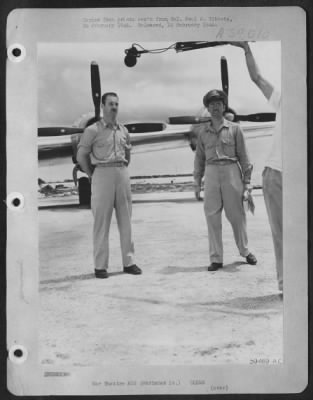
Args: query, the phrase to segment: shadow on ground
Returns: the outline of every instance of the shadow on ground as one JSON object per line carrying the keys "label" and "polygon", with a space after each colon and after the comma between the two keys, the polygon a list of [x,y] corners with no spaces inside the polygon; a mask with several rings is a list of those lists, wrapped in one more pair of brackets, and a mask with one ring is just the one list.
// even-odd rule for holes
{"label": "shadow on ground", "polygon": [[253,297],[240,297],[232,299],[229,301],[205,302],[197,303],[197,305],[202,306],[208,306],[212,307],[221,306],[225,307],[250,311],[256,310],[273,309],[281,309],[282,303],[282,297],[278,292],[277,294],[273,294],[261,296]]}
{"label": "shadow on ground", "polygon": [[[169,275],[179,273],[191,273],[207,271],[207,269],[209,265],[205,266],[195,266],[191,267],[185,266],[187,267],[181,266],[168,266],[161,270],[160,273],[165,275]],[[219,273],[223,272],[230,273],[238,272],[240,271],[239,266],[248,265],[246,262],[242,261],[243,262],[239,261],[236,262],[224,265],[222,269],[215,271],[209,273]]]}
{"label": "shadow on ground", "polygon": [[[44,284],[61,283],[72,282],[86,280],[91,279],[95,279],[95,274],[93,273],[87,273],[89,274],[85,274],[70,276],[62,277],[54,279],[44,280],[40,281],[40,284]],[[109,277],[111,277],[124,274],[124,272],[123,271],[120,271],[116,272],[112,272],[108,273]]]}

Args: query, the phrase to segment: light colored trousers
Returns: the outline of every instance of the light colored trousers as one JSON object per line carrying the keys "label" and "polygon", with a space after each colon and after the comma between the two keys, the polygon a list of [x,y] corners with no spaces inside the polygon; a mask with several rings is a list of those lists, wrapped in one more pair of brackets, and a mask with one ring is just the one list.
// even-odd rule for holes
{"label": "light colored trousers", "polygon": [[105,166],[107,167],[97,166],[92,176],[91,195],[91,207],[94,218],[93,240],[94,246],[94,260],[96,269],[107,269],[109,261],[109,233],[113,209],[115,208],[116,217],[120,236],[120,241],[122,256],[123,267],[129,266],[134,264],[134,245],[132,239],[131,219],[132,207],[130,181],[128,170],[126,166]]}
{"label": "light colored trousers", "polygon": [[235,162],[231,164],[223,165],[212,164],[207,165],[205,170],[204,193],[204,208],[208,229],[209,242],[210,262],[223,263],[222,223],[222,211],[224,207],[226,217],[231,224],[238,249],[241,256],[245,257],[249,254],[248,245],[246,221],[246,215],[243,206],[243,184],[241,174],[239,167]]}
{"label": "light colored trousers", "polygon": [[276,270],[279,290],[283,290],[283,241],[282,200],[282,174],[280,171],[267,167],[263,170],[263,188],[264,198],[272,234],[276,261]]}

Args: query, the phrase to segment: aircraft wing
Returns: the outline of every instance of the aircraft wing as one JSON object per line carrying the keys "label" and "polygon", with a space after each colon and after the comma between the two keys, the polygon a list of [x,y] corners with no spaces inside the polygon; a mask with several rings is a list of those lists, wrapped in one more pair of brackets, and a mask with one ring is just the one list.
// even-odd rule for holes
{"label": "aircraft wing", "polygon": [[[163,124],[164,129],[159,131],[130,133],[131,142],[134,152],[156,151],[171,147],[188,145],[188,136],[192,130],[192,125],[177,125],[173,126],[168,124]],[[72,136],[68,134],[67,135],[47,136],[39,136],[37,140],[38,146],[39,158],[54,158],[68,156],[72,156]],[[75,134],[81,134],[81,131],[77,130]]]}
{"label": "aircraft wing", "polygon": [[266,136],[271,136],[273,133],[273,129],[275,125],[275,122],[265,122],[261,123],[244,123],[240,124],[244,134],[245,139],[251,139]]}
{"label": "aircraft wing", "polygon": [[39,152],[55,150],[63,148],[71,148],[71,135],[61,135],[57,136],[37,137],[38,148]]}
{"label": "aircraft wing", "polygon": [[189,137],[192,129],[192,125],[179,125],[173,126],[165,123],[165,129],[161,131],[156,132],[134,133],[130,133],[131,142],[132,148],[132,154],[141,153],[155,151],[159,151],[187,146],[188,146],[189,142]]}
{"label": "aircraft wing", "polygon": [[[187,146],[191,143],[191,139],[196,144],[196,137],[191,138],[191,133],[193,128],[193,124],[182,124],[178,125],[164,124],[164,129],[160,131],[130,133],[132,148],[132,153],[139,153],[165,150],[171,148],[177,148]],[[71,135],[67,134],[68,135],[50,136],[44,136],[38,137],[38,147],[39,159],[46,158],[71,157],[73,154]],[[246,139],[250,139],[262,136],[267,136],[272,135],[272,129],[274,125],[274,122],[265,122],[263,123],[242,123],[241,125]],[[81,132],[79,131],[75,133],[81,134]]]}

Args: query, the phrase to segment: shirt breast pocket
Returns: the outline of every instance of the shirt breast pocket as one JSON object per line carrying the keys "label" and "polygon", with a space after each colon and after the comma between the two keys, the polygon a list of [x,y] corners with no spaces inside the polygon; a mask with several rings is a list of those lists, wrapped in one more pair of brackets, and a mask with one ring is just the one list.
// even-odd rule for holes
{"label": "shirt breast pocket", "polygon": [[214,140],[208,140],[205,145],[206,148],[209,149],[213,147],[216,147],[216,141]]}
{"label": "shirt breast pocket", "polygon": [[216,138],[214,137],[208,137],[205,142],[205,151],[206,155],[210,157],[211,156],[215,156],[216,154]]}
{"label": "shirt breast pocket", "polygon": [[228,156],[229,157],[235,157],[236,155],[236,145],[234,137],[229,135],[229,136],[222,138],[221,142],[223,147],[224,154]]}
{"label": "shirt breast pocket", "polygon": [[106,138],[102,138],[97,140],[96,140],[94,144],[93,145],[93,153],[95,157],[99,160],[104,160],[109,157],[112,151],[112,145],[108,139]]}

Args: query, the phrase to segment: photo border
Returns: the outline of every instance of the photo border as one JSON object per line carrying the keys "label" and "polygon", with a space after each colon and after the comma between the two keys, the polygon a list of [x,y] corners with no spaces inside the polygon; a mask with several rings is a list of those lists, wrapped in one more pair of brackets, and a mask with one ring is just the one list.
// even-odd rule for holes
{"label": "photo border", "polygon": [[[310,104],[310,100],[311,92],[310,86],[308,84],[308,89],[309,95],[307,104],[308,112],[308,130],[310,133],[311,121],[311,112],[309,108]],[[2,156],[1,163],[1,178],[5,178],[4,179],[4,183],[6,179],[6,163],[2,166],[3,162],[5,159],[6,154],[5,153],[3,158]],[[308,22],[307,26],[309,31],[310,24],[312,23],[312,9],[307,8],[307,12]],[[309,157],[308,162],[308,173],[309,171],[308,179],[308,183],[311,183],[311,174],[312,172],[311,161]],[[308,36],[307,41],[308,46],[307,49],[307,55],[312,54],[311,49],[312,38]],[[312,67],[310,62],[310,58],[308,55],[307,59],[308,73],[308,77],[312,76]],[[308,200],[309,198],[308,204],[310,204],[310,200],[312,199],[312,187],[310,184],[308,187]],[[308,233],[310,234],[311,232],[311,216],[309,208],[308,209],[308,221],[309,229]],[[312,149],[312,139],[311,141],[309,134],[308,136],[308,154],[312,154],[310,150]],[[2,204],[1,215],[1,223],[3,220],[5,224],[6,221],[6,217],[3,212],[3,206]],[[1,126],[6,126],[5,125],[5,118],[3,118],[3,114],[1,111]],[[3,137],[1,137],[0,148],[2,152],[3,149]],[[312,323],[310,318],[309,323],[309,332],[311,332]],[[49,2],[49,5],[42,8],[50,8],[52,3],[59,3],[57,2]],[[310,286],[312,282],[312,280],[311,282],[312,276],[312,275],[310,271],[309,270],[309,274]],[[254,7],[258,6],[257,2],[253,2],[252,5]],[[301,7],[303,7],[305,2],[298,2],[302,5],[297,4]],[[312,305],[312,300],[310,295],[309,300],[309,302],[310,306]],[[22,7],[26,9],[30,2],[27,2],[28,4]],[[309,255],[309,261],[311,261],[312,260],[311,253]],[[222,2],[222,6],[226,6],[225,5],[226,2]],[[214,3],[207,6],[214,7]],[[3,100],[4,99],[3,92],[2,95],[1,99]],[[220,1],[219,5],[215,5],[215,6],[221,6],[221,2]],[[6,199],[6,195],[5,194],[2,198]],[[238,3],[237,2],[234,4],[232,1],[232,6]],[[136,2],[136,7],[138,7],[138,2]],[[184,2],[184,7],[188,5],[187,4],[185,5],[186,2]],[[73,5],[74,4],[67,6],[68,7],[72,7]],[[270,6],[272,4],[266,4],[266,6]],[[87,7],[92,9],[91,5]],[[107,8],[113,7],[113,5],[109,5],[111,6]],[[245,5],[248,3],[244,1]],[[311,371],[309,371],[310,373],[310,378],[311,376]],[[24,2],[18,2],[20,4]],[[242,4],[244,2],[238,2]],[[63,2],[62,1],[64,7],[64,0]],[[312,309],[311,307],[308,310]],[[163,7],[162,4],[161,7]],[[38,2],[33,2],[36,3]],[[76,3],[75,6],[76,8]],[[9,14],[8,12],[7,15]],[[5,128],[4,131],[6,130]],[[3,181],[2,179],[0,180]],[[2,245],[3,241],[1,244]],[[310,356],[312,355],[311,353]],[[4,125],[3,124],[4,121]]]}

